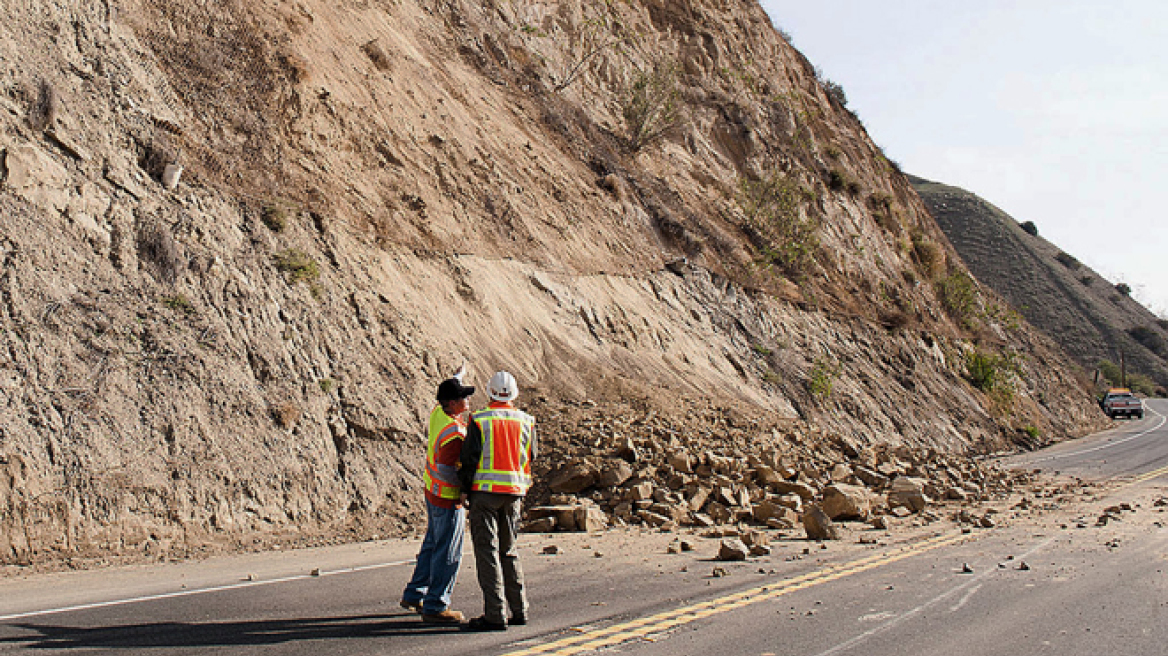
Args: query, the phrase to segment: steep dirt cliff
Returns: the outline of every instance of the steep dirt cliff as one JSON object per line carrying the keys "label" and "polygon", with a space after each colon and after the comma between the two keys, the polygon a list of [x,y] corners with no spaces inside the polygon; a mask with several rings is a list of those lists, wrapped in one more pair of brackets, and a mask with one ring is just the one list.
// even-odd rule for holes
{"label": "steep dirt cliff", "polygon": [[[885,443],[972,454],[1079,434],[1101,421],[1082,382],[1053,347],[970,279],[907,182],[752,0],[577,2],[421,0],[174,3],[155,0],[3,4],[0,13],[0,318],[0,562],[21,563],[63,556],[182,555],[221,545],[405,533],[419,527],[423,425],[436,383],[466,359],[479,385],[498,367],[516,374],[526,401],[542,408],[596,400],[611,414],[674,413],[682,426],[694,402],[748,408],[762,434],[782,440],[790,426],[862,448]],[[971,356],[1002,357],[1001,385],[970,384]],[[717,441],[716,425],[688,427]]]}

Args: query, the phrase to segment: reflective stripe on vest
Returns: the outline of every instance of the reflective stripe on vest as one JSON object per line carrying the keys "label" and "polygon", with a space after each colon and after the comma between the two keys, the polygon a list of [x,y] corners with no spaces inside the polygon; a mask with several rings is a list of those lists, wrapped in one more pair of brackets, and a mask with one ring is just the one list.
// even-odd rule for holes
{"label": "reflective stripe on vest", "polygon": [[465,428],[452,418],[438,405],[433,410],[430,417],[425,470],[423,476],[425,488],[433,495],[443,499],[458,499],[461,493],[456,466],[436,463],[437,452],[450,441],[465,438]]}
{"label": "reflective stripe on vest", "polygon": [[531,454],[534,432],[534,418],[524,412],[508,407],[492,407],[474,414],[473,419],[479,426],[482,433],[482,453],[472,483],[472,491],[519,495],[524,495],[531,485]]}

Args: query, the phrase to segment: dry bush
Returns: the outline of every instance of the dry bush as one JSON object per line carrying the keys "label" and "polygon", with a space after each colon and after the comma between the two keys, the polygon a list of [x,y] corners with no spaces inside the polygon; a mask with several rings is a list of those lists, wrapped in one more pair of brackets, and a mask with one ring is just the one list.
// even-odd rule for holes
{"label": "dry bush", "polygon": [[303,56],[293,53],[285,53],[280,56],[280,60],[288,74],[289,78],[295,83],[304,83],[310,79],[310,71],[308,62]]}
{"label": "dry bush", "polygon": [[674,63],[667,61],[657,63],[652,70],[637,72],[622,95],[620,102],[621,112],[625,122],[627,146],[631,152],[636,152],[645,146],[663,138],[678,125],[681,118],[681,104],[679,99],[677,71]]}
{"label": "dry bush", "polygon": [[932,278],[939,274],[945,263],[943,250],[937,243],[929,239],[919,232],[915,232],[912,236],[912,247],[914,256],[921,270],[928,278]]}
{"label": "dry bush", "polygon": [[40,79],[35,89],[25,92],[30,101],[28,113],[28,123],[32,129],[39,132],[45,130],[54,123],[59,112],[60,105],[58,95],[54,87],[46,79]]}
{"label": "dry bush", "polygon": [[183,264],[179,248],[168,228],[155,223],[148,223],[140,226],[137,236],[137,243],[139,260],[152,266],[157,277],[162,281],[168,283],[174,283]]}
{"label": "dry bush", "polygon": [[364,44],[361,49],[369,58],[376,68],[381,71],[389,71],[392,67],[392,63],[388,56],[375,39]]}
{"label": "dry bush", "polygon": [[280,427],[286,430],[293,428],[300,419],[302,414],[300,408],[294,404],[290,403],[282,403],[271,408],[271,413],[273,418]]}
{"label": "dry bush", "polygon": [[289,210],[282,202],[271,202],[262,206],[261,213],[261,221],[272,231],[278,233],[282,232],[286,229],[288,220]]}
{"label": "dry bush", "polygon": [[178,162],[179,155],[177,150],[166,136],[158,134],[150,142],[141,147],[141,153],[139,159],[139,166],[153,179],[161,181],[165,169],[168,164]]}

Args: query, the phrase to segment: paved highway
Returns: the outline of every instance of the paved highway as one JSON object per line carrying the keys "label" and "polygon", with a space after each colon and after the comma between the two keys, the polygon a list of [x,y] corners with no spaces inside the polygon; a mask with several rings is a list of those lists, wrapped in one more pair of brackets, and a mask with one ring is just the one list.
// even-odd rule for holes
{"label": "paved highway", "polygon": [[[852,526],[845,540],[824,545],[798,540],[777,540],[772,556],[746,563],[713,563],[717,540],[697,538],[694,553],[667,554],[671,534],[614,531],[603,535],[526,535],[521,538],[533,604],[531,625],[496,634],[467,634],[451,628],[429,626],[396,607],[397,596],[409,575],[415,541],[388,541],[317,550],[249,555],[208,561],[12,579],[0,582],[0,654],[95,652],[126,654],[461,654],[562,655],[579,653],[808,655],[999,654],[1057,654],[1071,656],[1105,653],[1163,656],[1168,639],[1168,546],[1167,515],[1155,502],[1168,496],[1167,402],[1156,401],[1143,421],[1121,422],[1111,431],[1010,460],[1011,464],[1100,479],[1104,483],[1032,503],[1029,509],[1002,508],[997,528],[964,533],[949,522],[898,525],[888,533]],[[474,615],[481,606],[469,557],[456,592],[456,607]],[[1113,511],[1108,522],[1097,521],[1107,508],[1124,503],[1133,510]],[[541,553],[549,544],[559,547],[558,555]]]}

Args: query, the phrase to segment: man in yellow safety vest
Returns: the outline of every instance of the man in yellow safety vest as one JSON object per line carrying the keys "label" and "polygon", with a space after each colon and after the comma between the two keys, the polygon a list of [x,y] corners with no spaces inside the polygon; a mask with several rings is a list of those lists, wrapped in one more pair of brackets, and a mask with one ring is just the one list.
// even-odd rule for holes
{"label": "man in yellow safety vest", "polygon": [[460,568],[466,514],[457,473],[458,462],[466,434],[465,415],[469,409],[468,399],[475,391],[475,387],[462,385],[461,376],[457,375],[439,384],[436,405],[430,415],[425,469],[423,475],[428,520],[426,533],[417,558],[414,572],[402,595],[400,606],[421,613],[423,622],[439,624],[457,624],[463,621],[463,613],[449,609],[453,589]]}
{"label": "man in yellow safety vest", "polygon": [[[532,483],[531,463],[536,451],[535,421],[532,416],[515,408],[511,403],[518,395],[516,380],[509,372],[499,371],[489,380],[488,391],[491,401],[487,408],[473,414],[460,458],[459,476],[464,492],[469,491],[471,531],[475,554],[478,579],[484,598],[484,615],[470,620],[466,628],[475,631],[501,631],[512,625],[527,624],[528,607],[516,543],[523,498]],[[509,606],[510,618],[505,614]]]}

